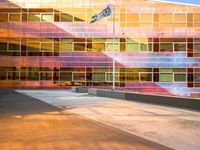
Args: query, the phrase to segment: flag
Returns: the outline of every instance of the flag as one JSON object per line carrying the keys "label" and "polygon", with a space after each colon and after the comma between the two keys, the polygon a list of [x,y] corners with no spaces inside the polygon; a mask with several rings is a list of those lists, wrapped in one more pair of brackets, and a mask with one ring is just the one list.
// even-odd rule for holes
{"label": "flag", "polygon": [[112,13],[111,5],[109,4],[105,9],[100,12],[100,13],[93,16],[92,15],[92,19],[90,23],[94,23],[105,17],[107,17],[111,15]]}

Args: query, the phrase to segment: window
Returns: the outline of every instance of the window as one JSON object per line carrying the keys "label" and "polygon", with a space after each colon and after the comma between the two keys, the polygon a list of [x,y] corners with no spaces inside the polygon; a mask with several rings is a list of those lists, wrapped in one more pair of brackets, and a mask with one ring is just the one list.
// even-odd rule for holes
{"label": "window", "polygon": [[174,74],[174,81],[177,82],[186,82],[186,74]]}
{"label": "window", "polygon": [[104,82],[105,80],[105,73],[93,73],[92,76],[92,80],[95,81],[100,81]]}
{"label": "window", "polygon": [[85,73],[73,73],[73,81],[85,81]]}
{"label": "window", "polygon": [[200,13],[194,13],[194,22],[200,22]]}
{"label": "window", "polygon": [[127,73],[127,81],[130,82],[139,82],[139,73]]}
{"label": "window", "polygon": [[32,52],[36,51],[40,51],[40,43],[36,42],[29,42],[28,45],[28,51],[34,51]]}
{"label": "window", "polygon": [[36,22],[34,21],[40,22],[40,14],[39,13],[37,14],[29,14],[28,17],[28,21],[31,21]]}
{"label": "window", "polygon": [[7,43],[0,43],[0,52],[6,52],[7,50]]}
{"label": "window", "polygon": [[61,15],[61,22],[73,22],[73,16],[71,14],[63,13]]}
{"label": "window", "polygon": [[173,20],[173,15],[168,13],[164,13],[159,15],[160,17],[160,22],[172,22]]}
{"label": "window", "polygon": [[152,14],[140,14],[140,21],[143,22],[152,22]]}
{"label": "window", "polygon": [[191,23],[192,21],[193,23],[193,14],[191,13],[192,14],[187,14],[187,21]]}
{"label": "window", "polygon": [[40,75],[40,80],[52,80],[52,72],[41,72]]}
{"label": "window", "polygon": [[85,51],[86,46],[85,43],[74,43],[74,51]]}
{"label": "window", "polygon": [[184,43],[174,43],[174,51],[186,51],[186,44]]}
{"label": "window", "polygon": [[15,22],[16,21],[20,21],[21,20],[20,15],[21,14],[10,14],[9,17],[9,21],[12,22],[12,21]]}
{"label": "window", "polygon": [[111,43],[107,43],[106,48],[107,51],[119,51],[119,43],[113,43],[115,44]]}
{"label": "window", "polygon": [[6,80],[7,78],[7,72],[4,72],[0,71],[0,80]]}
{"label": "window", "polygon": [[20,51],[20,43],[9,43],[9,47],[8,50],[11,51]]}
{"label": "window", "polygon": [[74,14],[74,21],[80,22],[84,22],[86,19],[86,14],[82,13],[83,14]]}
{"label": "window", "polygon": [[173,50],[173,43],[160,43],[160,51],[163,52],[172,52]]}
{"label": "window", "polygon": [[199,51],[200,53],[200,43],[194,43],[194,51]]}
{"label": "window", "polygon": [[8,72],[8,80],[19,80],[19,72],[15,71],[17,72]]}
{"label": "window", "polygon": [[144,81],[142,82],[147,81],[152,81],[152,74],[150,73],[140,73],[140,81]]}
{"label": "window", "polygon": [[28,74],[27,79],[30,80],[39,80],[39,72],[33,71],[28,71]]}
{"label": "window", "polygon": [[200,74],[195,74],[195,82],[199,82],[200,84]]}
{"label": "window", "polygon": [[140,43],[140,51],[143,52],[152,51],[152,44],[150,43]]}
{"label": "window", "polygon": [[[113,73],[106,73],[106,81],[113,81]],[[115,81],[119,81],[119,73],[115,73]]]}
{"label": "window", "polygon": [[139,47],[140,49],[139,44],[140,43],[127,43],[126,46],[126,51],[129,52],[139,52]]}
{"label": "window", "polygon": [[160,82],[173,82],[173,74],[171,73],[160,73],[160,74],[159,78]]}
{"label": "window", "polygon": [[59,50],[62,51],[72,51],[73,47],[73,44],[71,43],[61,43],[60,46]]}
{"label": "window", "polygon": [[53,44],[51,43],[41,43],[41,50],[44,51],[52,51],[53,50],[52,47]]}
{"label": "window", "polygon": [[174,21],[177,22],[186,22],[186,14],[174,14]]}
{"label": "window", "polygon": [[[92,42],[96,43],[94,42],[98,43],[102,43],[106,42],[106,39],[100,38],[94,38],[93,37]],[[112,41],[107,39],[107,42],[110,42],[108,41],[112,42]],[[116,42],[117,42],[119,41],[113,40]]]}
{"label": "window", "polygon": [[42,20],[43,21],[48,22],[52,22],[53,20],[53,15],[51,14],[42,14],[42,18],[41,16]]}
{"label": "window", "polygon": [[8,22],[8,14],[6,13],[4,14],[0,14],[0,22]]}
{"label": "window", "polygon": [[63,81],[72,81],[72,72],[60,72],[60,80]]}
{"label": "window", "polygon": [[95,52],[101,51],[105,51],[105,44],[103,43],[92,43],[92,51]]}
{"label": "window", "polygon": [[128,12],[127,16],[127,20],[130,22],[139,22],[139,14],[129,14]]}

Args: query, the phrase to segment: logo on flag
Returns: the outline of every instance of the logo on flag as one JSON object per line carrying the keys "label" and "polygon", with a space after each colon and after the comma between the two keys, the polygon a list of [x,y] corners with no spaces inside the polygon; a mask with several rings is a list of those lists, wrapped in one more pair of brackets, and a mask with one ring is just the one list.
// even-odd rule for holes
{"label": "logo on flag", "polygon": [[107,17],[111,15],[112,13],[111,5],[109,4],[105,9],[100,12],[100,13],[93,16],[92,15],[92,19],[90,23],[94,23],[105,17]]}

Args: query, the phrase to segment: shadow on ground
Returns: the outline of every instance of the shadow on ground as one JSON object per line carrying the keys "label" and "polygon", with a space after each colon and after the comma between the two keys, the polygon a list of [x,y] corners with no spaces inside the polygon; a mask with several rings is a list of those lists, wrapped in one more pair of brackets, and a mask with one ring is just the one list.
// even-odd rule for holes
{"label": "shadow on ground", "polygon": [[16,92],[13,90],[0,90],[0,115],[13,115],[32,114],[38,114],[46,112],[62,111],[60,109],[42,101],[20,93]]}

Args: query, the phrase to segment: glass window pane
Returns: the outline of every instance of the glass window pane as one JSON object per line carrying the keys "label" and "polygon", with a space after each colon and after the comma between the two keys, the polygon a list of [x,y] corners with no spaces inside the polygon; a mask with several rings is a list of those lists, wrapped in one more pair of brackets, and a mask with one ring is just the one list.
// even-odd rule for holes
{"label": "glass window pane", "polygon": [[28,45],[28,51],[40,51],[40,43],[33,42],[35,43],[29,42]]}
{"label": "glass window pane", "polygon": [[7,72],[4,72],[0,71],[0,80],[6,80],[7,78]]}
{"label": "glass window pane", "polygon": [[51,14],[42,14],[42,21],[51,22],[53,21],[53,15]]}
{"label": "glass window pane", "polygon": [[129,14],[128,12],[127,16],[127,20],[130,22],[139,22],[139,14],[130,14],[132,13]]}
{"label": "glass window pane", "polygon": [[174,81],[177,82],[186,82],[186,74],[175,74],[174,77]]}
{"label": "glass window pane", "polygon": [[107,45],[106,50],[109,51],[119,51],[119,44],[117,43],[116,42],[113,46],[113,43],[107,43],[106,47]]}
{"label": "glass window pane", "polygon": [[71,14],[63,13],[61,15],[61,22],[73,22],[73,16]]}
{"label": "glass window pane", "polygon": [[60,75],[60,80],[63,81],[72,81],[72,73],[70,72],[61,72]]}
{"label": "glass window pane", "polygon": [[140,81],[152,81],[152,74],[150,73],[141,73],[140,76]]}
{"label": "glass window pane", "polygon": [[103,43],[92,43],[92,51],[95,52],[101,51],[105,51],[105,44]]}
{"label": "glass window pane", "polygon": [[135,82],[139,82],[139,73],[127,73],[127,79],[126,79],[128,83],[130,81]]}
{"label": "glass window pane", "polygon": [[28,21],[38,21],[39,23],[40,19],[40,14],[29,14],[28,17]]}
{"label": "glass window pane", "polygon": [[81,22],[86,20],[86,14],[74,14],[74,21],[81,21]]}
{"label": "glass window pane", "polygon": [[196,51],[200,51],[200,43],[194,43],[194,50]]}
{"label": "glass window pane", "polygon": [[153,51],[153,45],[154,44],[150,43],[148,45],[148,51]]}
{"label": "glass window pane", "polygon": [[11,51],[20,51],[20,43],[9,43],[9,45],[8,50]]}
{"label": "glass window pane", "polygon": [[39,72],[28,72],[27,79],[30,80],[39,80]]}
{"label": "glass window pane", "polygon": [[160,43],[160,51],[167,52],[172,52],[173,50],[173,43]]}
{"label": "glass window pane", "polygon": [[105,80],[105,73],[93,73],[92,76],[92,80],[95,81],[100,81],[104,82]]}
{"label": "glass window pane", "polygon": [[174,21],[181,22],[186,22],[186,14],[174,14]]}
{"label": "glass window pane", "polygon": [[182,43],[175,43],[174,46],[174,51],[186,51],[186,44]]}
{"label": "glass window pane", "polygon": [[173,74],[171,73],[160,73],[160,77],[159,78],[160,82],[173,82]]}
{"label": "glass window pane", "polygon": [[[113,73],[107,73],[106,76],[106,81],[113,81]],[[119,81],[119,73],[115,73],[115,81]]]}
{"label": "glass window pane", "polygon": [[0,22],[8,22],[8,14],[6,13],[4,14],[0,14]]}
{"label": "glass window pane", "polygon": [[148,43],[141,43],[140,46],[140,51],[148,51]]}
{"label": "glass window pane", "polygon": [[[106,39],[100,38],[94,38],[93,37],[92,42],[103,43],[107,41]],[[112,41],[111,40],[111,42],[112,42]]]}
{"label": "glass window pane", "polygon": [[200,13],[194,13],[194,22],[200,22]]}
{"label": "glass window pane", "polygon": [[7,43],[0,43],[0,52],[4,52],[7,51]]}
{"label": "glass window pane", "polygon": [[165,13],[161,14],[159,14],[160,18],[160,22],[172,22],[173,20],[173,14]]}
{"label": "glass window pane", "polygon": [[40,75],[40,80],[52,80],[52,72],[41,72]]}
{"label": "glass window pane", "polygon": [[152,22],[152,14],[140,14],[140,21],[143,22]]}
{"label": "glass window pane", "polygon": [[74,43],[74,51],[85,51],[86,46],[85,43]]}
{"label": "glass window pane", "polygon": [[200,82],[200,74],[195,74],[195,82]]}
{"label": "glass window pane", "polygon": [[60,51],[72,51],[73,47],[73,44],[71,43],[61,43],[60,46]]}
{"label": "glass window pane", "polygon": [[41,50],[44,51],[52,51],[53,49],[52,48],[52,44],[54,43],[41,43]]}
{"label": "glass window pane", "polygon": [[21,19],[20,18],[20,14],[10,14],[9,17],[9,21],[20,21]]}
{"label": "glass window pane", "polygon": [[126,51],[129,52],[139,52],[139,43],[127,43],[126,46]]}
{"label": "glass window pane", "polygon": [[26,80],[27,78],[27,73],[26,72],[21,70],[20,75],[20,80]]}
{"label": "glass window pane", "polygon": [[168,73],[171,72],[169,73],[173,72],[173,68],[160,68],[160,72],[167,73]]}
{"label": "glass window pane", "polygon": [[19,80],[19,72],[8,72],[8,80]]}
{"label": "glass window pane", "polygon": [[85,73],[73,73],[73,80],[76,81],[85,81]]}

